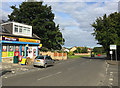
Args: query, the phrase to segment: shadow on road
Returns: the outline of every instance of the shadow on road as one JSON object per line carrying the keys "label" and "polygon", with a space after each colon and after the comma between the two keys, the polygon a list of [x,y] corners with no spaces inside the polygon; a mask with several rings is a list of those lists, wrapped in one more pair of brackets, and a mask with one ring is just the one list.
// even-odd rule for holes
{"label": "shadow on road", "polygon": [[10,70],[1,70],[0,75],[1,76],[7,73],[13,72]]}
{"label": "shadow on road", "polygon": [[[33,67],[40,68],[45,68],[42,66],[35,66]],[[47,68],[52,66],[54,65],[48,65]]]}
{"label": "shadow on road", "polygon": [[106,57],[100,56],[96,56],[98,57],[83,57],[81,58],[90,59],[97,59],[102,60],[106,60]]}

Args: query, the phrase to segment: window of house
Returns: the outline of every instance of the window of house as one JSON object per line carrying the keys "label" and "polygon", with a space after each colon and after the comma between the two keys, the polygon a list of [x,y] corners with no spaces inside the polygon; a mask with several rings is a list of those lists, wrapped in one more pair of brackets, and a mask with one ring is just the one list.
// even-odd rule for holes
{"label": "window of house", "polygon": [[26,27],[23,28],[23,33],[26,34]]}
{"label": "window of house", "polygon": [[18,25],[15,25],[14,30],[14,32],[18,32]]}
{"label": "window of house", "polygon": [[27,32],[27,34],[30,34],[30,29],[28,27]]}
{"label": "window of house", "polygon": [[22,26],[19,26],[19,33],[22,33]]}

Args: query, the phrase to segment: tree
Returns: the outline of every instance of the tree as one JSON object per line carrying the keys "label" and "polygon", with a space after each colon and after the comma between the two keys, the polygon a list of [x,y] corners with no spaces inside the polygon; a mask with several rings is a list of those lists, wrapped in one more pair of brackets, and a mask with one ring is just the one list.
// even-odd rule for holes
{"label": "tree", "polygon": [[77,53],[81,53],[81,48],[80,47],[76,47],[78,48],[74,51],[72,52]]}
{"label": "tree", "polygon": [[99,54],[105,53],[104,48],[102,47],[94,47],[93,50],[94,53]]}
{"label": "tree", "polygon": [[79,47],[77,47],[78,53],[81,53],[81,48]]}
{"label": "tree", "polygon": [[74,55],[73,51],[69,51],[71,52],[68,52],[69,57],[70,56]]}
{"label": "tree", "polygon": [[86,47],[82,48],[81,53],[88,53],[88,49],[89,48]]}
{"label": "tree", "polygon": [[120,43],[120,13],[114,12],[116,13],[111,13],[111,14],[107,16],[106,14],[102,17],[97,18],[96,20],[92,25],[92,26],[94,29],[94,33],[92,33],[96,40],[98,40],[98,44],[102,45],[106,52],[108,57],[109,57],[109,53],[110,49],[109,47],[111,43],[112,44],[119,45]]}
{"label": "tree", "polygon": [[[19,5],[19,8],[16,8],[16,6],[12,6],[10,7],[14,10],[13,11],[9,16],[8,14],[9,19],[7,20],[12,21],[13,21],[27,24],[32,26],[33,28],[33,33],[34,33],[41,38],[41,42],[43,45],[43,47],[45,47],[49,49],[50,50],[58,50],[56,49],[60,50],[61,49],[61,45],[64,45],[65,39],[64,41],[62,34],[59,29],[59,25],[56,26],[55,22],[53,21],[54,19],[54,14],[52,13],[51,6],[43,5],[43,4],[42,0],[41,2],[24,2]],[[62,40],[63,39],[63,42]]]}

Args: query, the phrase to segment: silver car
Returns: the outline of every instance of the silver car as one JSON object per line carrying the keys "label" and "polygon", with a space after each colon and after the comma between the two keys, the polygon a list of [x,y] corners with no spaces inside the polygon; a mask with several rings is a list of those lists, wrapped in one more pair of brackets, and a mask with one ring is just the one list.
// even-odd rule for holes
{"label": "silver car", "polygon": [[33,62],[33,66],[43,66],[45,68],[49,65],[53,65],[54,64],[54,60],[51,60],[53,59],[49,56],[37,56],[35,59],[34,64]]}

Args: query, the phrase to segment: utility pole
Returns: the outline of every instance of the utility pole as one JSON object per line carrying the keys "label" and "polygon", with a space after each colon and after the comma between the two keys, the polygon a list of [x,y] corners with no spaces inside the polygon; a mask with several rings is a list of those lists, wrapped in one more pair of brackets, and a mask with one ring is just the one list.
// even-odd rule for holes
{"label": "utility pole", "polygon": [[[63,53],[63,33],[62,36],[62,60],[64,60],[63,55],[64,51]],[[62,30],[64,30],[63,28]]]}
{"label": "utility pole", "polygon": [[115,51],[116,59],[117,62],[117,48]]}

